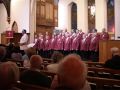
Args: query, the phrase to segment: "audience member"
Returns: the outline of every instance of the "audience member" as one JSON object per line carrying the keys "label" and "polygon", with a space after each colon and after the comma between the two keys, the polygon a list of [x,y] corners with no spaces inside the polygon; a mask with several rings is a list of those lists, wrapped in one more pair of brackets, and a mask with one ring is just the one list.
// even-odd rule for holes
{"label": "audience member", "polygon": [[7,62],[1,63],[0,66],[0,90],[18,90],[18,89],[14,87],[14,85],[19,79],[19,69],[15,63],[9,61]]}
{"label": "audience member", "polygon": [[31,84],[38,85],[44,87],[50,87],[51,83],[51,79],[44,74],[40,72],[41,66],[43,62],[42,57],[41,57],[38,55],[33,55],[32,57],[31,55],[30,62],[30,69],[29,70],[25,70],[21,75],[20,80],[21,82]]}
{"label": "audience member", "polygon": [[58,62],[62,59],[63,59],[64,55],[61,53],[57,51],[55,51],[52,56],[51,58],[53,59],[53,64],[51,64],[47,66],[47,70],[54,73],[57,73],[58,66]]}
{"label": "audience member", "polygon": [[25,49],[25,54],[22,58],[24,61],[24,65],[22,66],[26,67],[30,67],[30,61],[29,61],[32,55],[36,55],[36,49],[31,47],[29,48],[26,50]]}
{"label": "audience member", "polygon": [[6,61],[6,48],[4,46],[0,46],[0,62],[2,62]]}
{"label": "audience member", "polygon": [[14,47],[13,51],[11,55],[11,58],[17,60],[22,60],[22,54],[20,52],[20,48],[18,47]]}
{"label": "audience member", "polygon": [[119,48],[115,47],[113,47],[112,49],[111,47],[112,58],[107,60],[108,61],[106,61],[104,66],[108,68],[115,69],[120,69],[120,52]]}
{"label": "audience member", "polygon": [[54,79],[51,86],[53,88],[55,88],[55,90],[91,90],[89,85],[86,79],[87,73],[87,68],[81,59],[80,56],[79,56],[75,54],[71,54],[67,56],[65,58],[59,62],[58,70],[57,75]]}
{"label": "audience member", "polygon": [[11,53],[12,55],[15,45],[14,47],[14,43],[10,42],[9,42],[6,48],[6,58],[11,58]]}

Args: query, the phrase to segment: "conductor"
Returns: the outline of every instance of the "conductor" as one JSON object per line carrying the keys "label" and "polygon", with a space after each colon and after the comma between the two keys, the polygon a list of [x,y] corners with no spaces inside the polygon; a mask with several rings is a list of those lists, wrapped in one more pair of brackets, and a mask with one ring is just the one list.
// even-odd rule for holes
{"label": "conductor", "polygon": [[20,49],[23,56],[24,54],[24,49],[25,51],[28,47],[27,48],[28,40],[28,35],[26,34],[26,30],[24,28],[22,31],[22,36],[20,40]]}

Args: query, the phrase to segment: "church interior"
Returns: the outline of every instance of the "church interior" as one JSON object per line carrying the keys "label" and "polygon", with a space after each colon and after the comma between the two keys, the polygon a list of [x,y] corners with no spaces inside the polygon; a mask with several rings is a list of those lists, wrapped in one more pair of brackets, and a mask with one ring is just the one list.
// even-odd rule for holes
{"label": "church interior", "polygon": [[120,5],[120,0],[0,0],[0,90],[120,90],[120,28],[120,11],[119,13]]}

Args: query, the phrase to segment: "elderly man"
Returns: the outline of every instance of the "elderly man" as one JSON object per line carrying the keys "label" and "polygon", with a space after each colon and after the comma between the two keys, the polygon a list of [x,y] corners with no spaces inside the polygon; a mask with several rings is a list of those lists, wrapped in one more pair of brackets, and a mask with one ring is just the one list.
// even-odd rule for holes
{"label": "elderly man", "polygon": [[44,87],[50,87],[51,83],[51,79],[44,74],[40,72],[41,66],[41,65],[43,62],[42,57],[41,57],[38,55],[33,55],[30,59],[30,70],[27,70],[22,73],[20,77],[20,81],[25,83],[37,85]]}
{"label": "elderly man", "polygon": [[112,58],[106,61],[104,66],[107,68],[116,69],[120,69],[120,52],[119,48],[115,47],[113,47],[112,49],[111,47]]}
{"label": "elderly man", "polygon": [[87,68],[81,59],[80,56],[79,56],[75,54],[71,54],[67,56],[62,60],[61,61],[60,63],[59,63],[57,76],[55,77],[53,82],[52,84],[52,88],[55,88],[55,90],[91,90],[89,85],[86,79],[87,73]]}

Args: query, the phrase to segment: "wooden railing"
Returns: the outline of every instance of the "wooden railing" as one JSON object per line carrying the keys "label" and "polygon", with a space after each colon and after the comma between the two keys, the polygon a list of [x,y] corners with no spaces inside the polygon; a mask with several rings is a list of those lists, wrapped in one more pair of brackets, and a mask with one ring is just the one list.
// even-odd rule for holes
{"label": "wooden railing", "polygon": [[20,82],[17,82],[17,84],[15,86],[20,89],[23,90],[53,90],[48,88],[47,88],[36,85],[28,84]]}

